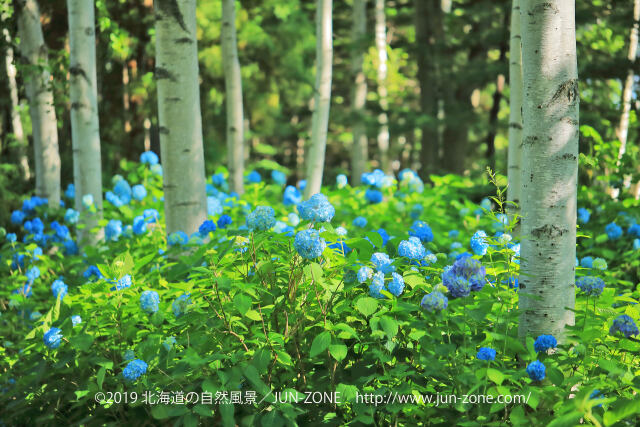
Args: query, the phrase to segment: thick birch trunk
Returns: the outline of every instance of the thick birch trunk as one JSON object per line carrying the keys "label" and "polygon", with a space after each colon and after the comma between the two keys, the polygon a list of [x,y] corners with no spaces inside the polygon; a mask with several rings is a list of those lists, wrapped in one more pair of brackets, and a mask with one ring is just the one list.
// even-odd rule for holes
{"label": "thick birch trunk", "polygon": [[196,0],[156,0],[154,4],[156,17],[156,65],[155,74],[158,90],[158,107],[161,154],[164,173],[163,180],[167,233],[183,231],[189,234],[195,232],[206,218],[206,201],[204,160],[198,74],[199,70],[197,55],[196,22]]}
{"label": "thick birch trunk", "polygon": [[244,166],[244,133],[243,106],[241,73],[237,50],[235,18],[235,0],[222,0],[222,50],[225,78],[227,121],[227,150],[230,190],[240,194],[244,192],[243,182]]}
{"label": "thick birch trunk", "polygon": [[14,54],[11,37],[7,28],[4,28],[2,32],[7,45],[5,60],[6,62],[6,70],[9,88],[9,94],[11,102],[11,116],[12,130],[17,143],[15,150],[16,155],[22,171],[23,180],[28,181],[31,177],[31,172],[26,151],[29,143],[25,137],[20,115],[20,105],[18,93],[18,89],[16,79],[17,72],[14,63]]}
{"label": "thick birch trunk", "polygon": [[311,144],[307,153],[307,171],[306,175],[307,183],[305,194],[307,198],[321,191],[328,127],[331,93],[333,48],[332,47],[332,0],[317,0],[316,21],[316,63],[316,74],[314,108],[312,119],[312,125]]}
{"label": "thick birch trunk", "polygon": [[82,197],[87,194],[92,194],[97,213],[91,214],[87,213],[81,216],[83,228],[79,229],[79,240],[81,244],[92,245],[102,237],[102,232],[90,233],[91,228],[98,226],[98,222],[102,217],[102,185],[100,139],[97,97],[96,58],[94,8],[93,0],[67,0],[69,27],[70,51],[70,87],[71,117],[75,194],[75,206],[78,211],[85,210],[82,203]]}
{"label": "thick birch trunk", "polygon": [[377,139],[380,156],[380,164],[381,168],[385,173],[390,174],[391,170],[389,151],[390,138],[389,134],[387,110],[388,110],[387,88],[386,84],[387,74],[387,52],[386,31],[385,0],[376,0],[375,7],[375,37],[376,49],[378,57],[377,72],[377,80],[379,101],[381,112],[378,117],[378,121],[379,127]]}
{"label": "thick birch trunk", "polygon": [[[573,308],[575,303],[575,273],[579,102],[576,48],[575,17],[575,2],[571,0],[521,0],[523,79],[522,208],[522,234],[520,282],[520,315],[519,334],[522,339],[528,336],[535,337],[541,334],[551,334],[562,340],[565,326],[574,324]],[[528,293],[541,299],[527,298]]]}
{"label": "thick birch trunk", "polygon": [[36,195],[47,198],[50,208],[59,208],[60,196],[60,173],[61,163],[58,148],[57,122],[52,90],[50,84],[50,73],[48,69],[48,56],[40,22],[40,14],[37,2],[33,0],[22,0],[17,3],[18,7],[18,25],[20,37],[20,48],[23,58],[30,66],[37,67],[37,70],[24,77],[27,95],[30,103],[30,112],[35,155],[36,175]]}
{"label": "thick birch trunk", "polygon": [[508,205],[508,210],[511,216],[520,215],[521,191],[521,167],[522,145],[522,95],[523,91],[522,72],[522,62],[521,17],[520,0],[512,1],[509,75],[510,99],[509,103],[510,109],[509,123],[508,164],[508,177],[507,200],[514,203]]}
{"label": "thick birch trunk", "polygon": [[355,42],[352,60],[352,67],[355,84],[353,92],[352,104],[354,121],[353,130],[353,142],[351,166],[352,166],[352,174],[351,181],[356,185],[360,184],[361,175],[366,172],[368,156],[368,142],[366,133],[365,116],[365,111],[367,88],[366,77],[363,70],[364,52],[364,42],[366,35],[366,0],[354,0],[353,9],[354,18],[353,23],[353,39]]}

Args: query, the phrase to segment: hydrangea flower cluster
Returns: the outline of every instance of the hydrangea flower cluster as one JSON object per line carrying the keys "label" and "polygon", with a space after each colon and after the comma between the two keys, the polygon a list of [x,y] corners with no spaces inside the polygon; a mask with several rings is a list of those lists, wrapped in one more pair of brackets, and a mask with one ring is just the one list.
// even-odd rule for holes
{"label": "hydrangea flower cluster", "polygon": [[175,317],[179,317],[187,312],[188,307],[191,303],[190,294],[182,294],[173,301],[172,306],[172,310],[175,316]]}
{"label": "hydrangea flower cluster", "polygon": [[126,380],[133,381],[137,380],[138,378],[146,373],[148,367],[147,363],[139,359],[135,359],[130,362],[126,366],[123,371],[123,375]]}
{"label": "hydrangea flower cluster", "polygon": [[119,237],[122,233],[122,221],[118,220],[111,219],[105,227],[104,232],[105,230],[105,241],[117,241]]}
{"label": "hydrangea flower cluster", "polygon": [[273,208],[269,206],[257,206],[256,209],[247,215],[247,225],[251,230],[264,231],[268,230],[275,225],[276,220],[275,217],[275,212]]}
{"label": "hydrangea flower cluster", "polygon": [[387,288],[385,285],[385,274],[381,271],[377,271],[373,276],[372,282],[369,287],[370,296],[382,299],[386,297],[380,291],[387,291],[397,297],[401,295],[404,289],[404,281],[402,276],[397,273],[393,272],[392,275],[392,279]]}
{"label": "hydrangea flower cluster", "polygon": [[398,254],[401,256],[406,257],[412,260],[420,260],[424,259],[426,255],[426,251],[419,238],[412,235],[408,240],[401,241],[398,247]]}
{"label": "hydrangea flower cluster", "polygon": [[447,308],[448,304],[448,300],[446,296],[440,292],[436,290],[424,296],[421,301],[421,307],[425,310],[432,312],[437,311],[441,311]]}
{"label": "hydrangea flower cluster", "polygon": [[189,242],[189,237],[186,232],[179,230],[174,232],[168,235],[167,242],[170,246],[174,246],[185,245]]}
{"label": "hydrangea flower cluster", "polygon": [[602,278],[590,276],[585,277],[581,277],[576,281],[576,285],[585,295],[590,296],[597,297],[601,295],[605,287],[605,283]]}
{"label": "hydrangea flower cluster", "polygon": [[147,152],[143,152],[140,156],[140,162],[144,164],[148,164],[151,166],[158,164],[159,160],[157,154],[152,151],[145,151]]}
{"label": "hydrangea flower cluster", "polygon": [[262,180],[260,173],[254,170],[255,171],[250,172],[247,177],[249,183],[260,183]]}
{"label": "hydrangea flower cluster", "polygon": [[623,314],[614,319],[612,326],[610,328],[610,334],[613,335],[617,332],[619,332],[627,338],[638,335],[640,333],[638,328],[633,320],[629,315]]}
{"label": "hydrangea flower cluster", "polygon": [[62,299],[67,295],[68,291],[68,286],[60,279],[56,279],[53,283],[51,287],[52,292],[54,296],[56,299],[58,298]]}
{"label": "hydrangea flower cluster", "polygon": [[43,339],[44,343],[48,348],[53,349],[58,348],[61,344],[61,339],[63,338],[62,331],[58,328],[52,327],[44,334]]}
{"label": "hydrangea flower cluster", "polygon": [[391,272],[395,271],[395,267],[392,263],[392,261],[387,254],[378,252],[373,254],[371,258],[371,262],[375,265],[377,270],[382,272],[383,274],[387,274]]}
{"label": "hydrangea flower cluster", "polygon": [[208,235],[210,232],[214,232],[216,230],[216,226],[214,222],[211,220],[205,220],[200,226],[198,231],[203,237]]}
{"label": "hydrangea flower cluster", "polygon": [[285,188],[283,196],[283,204],[286,206],[294,205],[298,205],[302,200],[302,196],[300,192],[296,187],[290,185]]}
{"label": "hydrangea flower cluster", "polygon": [[545,377],[546,373],[546,369],[545,365],[541,362],[536,360],[527,366],[526,371],[530,378],[535,381],[542,381]]}
{"label": "hydrangea flower cluster", "polygon": [[416,220],[412,225],[409,231],[409,235],[418,238],[423,242],[427,243],[433,241],[434,236],[432,231],[428,224],[420,220]]}
{"label": "hydrangea flower cluster", "polygon": [[142,310],[150,314],[157,312],[159,309],[159,296],[157,292],[149,290],[142,292],[140,299],[140,305]]}
{"label": "hydrangea flower cluster", "polygon": [[489,245],[486,241],[487,236],[486,232],[482,230],[477,230],[474,234],[471,239],[470,244],[471,248],[476,255],[482,256],[486,254],[488,249]]}
{"label": "hydrangea flower cluster", "polygon": [[232,218],[228,215],[225,214],[220,216],[217,222],[217,227],[221,229],[225,229],[229,225],[233,223]]}
{"label": "hydrangea flower cluster", "polygon": [[271,173],[271,178],[273,182],[279,185],[282,185],[286,184],[286,176],[283,172],[276,170],[272,170]]}
{"label": "hydrangea flower cluster", "polygon": [[354,219],[352,224],[357,227],[364,228],[367,224],[367,219],[361,216],[359,216]]}
{"label": "hydrangea flower cluster", "polygon": [[579,208],[577,211],[577,219],[579,223],[583,224],[587,224],[589,221],[590,217],[590,213],[587,209],[583,208]]}
{"label": "hydrangea flower cluster", "polygon": [[546,352],[547,350],[555,348],[557,346],[557,342],[556,338],[552,335],[541,335],[536,338],[534,345],[534,349],[537,353],[542,352]]}
{"label": "hydrangea flower cluster", "polygon": [[110,288],[111,291],[120,290],[131,287],[132,281],[132,280],[131,276],[127,274],[117,281],[116,286]]}
{"label": "hydrangea flower cluster", "polygon": [[381,203],[383,199],[383,195],[381,191],[372,189],[367,189],[365,193],[365,196],[366,200],[372,204],[376,204]]}
{"label": "hydrangea flower cluster", "polygon": [[308,200],[298,204],[297,208],[302,218],[309,221],[316,222],[330,222],[335,214],[335,209],[332,204],[328,201],[327,197],[321,193],[319,193],[314,195]]}
{"label": "hydrangea flower cluster", "polygon": [[478,260],[474,259],[468,254],[464,254],[456,260],[452,266],[446,266],[442,276],[443,284],[448,288],[452,297],[456,298],[468,296],[471,291],[480,291],[484,286],[486,279],[486,272],[485,268]]}
{"label": "hydrangea flower cluster", "polygon": [[481,360],[490,361],[496,360],[495,359],[496,355],[496,350],[493,349],[488,347],[481,347],[477,353],[477,359]]}
{"label": "hydrangea flower cluster", "polygon": [[623,233],[623,231],[621,227],[614,222],[611,223],[610,223],[605,227],[605,231],[607,235],[610,240],[615,240],[621,237]]}
{"label": "hydrangea flower cluster", "polygon": [[347,186],[348,182],[348,180],[347,176],[343,174],[339,174],[336,178],[336,183],[338,188],[341,189]]}
{"label": "hydrangea flower cluster", "polygon": [[326,247],[326,243],[324,239],[320,237],[319,232],[314,229],[306,229],[297,233],[294,240],[294,247],[301,256],[306,259],[314,259],[322,255],[322,253]]}

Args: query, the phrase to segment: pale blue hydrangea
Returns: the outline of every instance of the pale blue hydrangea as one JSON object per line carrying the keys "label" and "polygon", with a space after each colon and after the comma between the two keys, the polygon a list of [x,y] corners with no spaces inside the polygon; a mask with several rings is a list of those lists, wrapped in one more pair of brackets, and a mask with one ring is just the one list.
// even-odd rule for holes
{"label": "pale blue hydrangea", "polygon": [[148,367],[147,363],[139,359],[135,359],[130,362],[126,366],[123,371],[123,375],[126,380],[133,381],[137,380],[138,378],[146,373]]}
{"label": "pale blue hydrangea", "polygon": [[438,291],[434,291],[429,294],[425,295],[422,299],[420,304],[423,309],[432,312],[437,311],[441,311],[447,308],[448,304],[448,300],[445,295]]}
{"label": "pale blue hydrangea", "polygon": [[166,351],[170,351],[176,343],[177,342],[175,337],[173,336],[169,337],[168,337],[162,344]]}
{"label": "pale blue hydrangea", "polygon": [[347,231],[345,227],[340,226],[335,229],[335,233],[339,236],[345,236],[347,235]]}
{"label": "pale blue hydrangea", "polygon": [[210,196],[208,197],[207,198],[207,212],[208,216],[217,216],[222,214],[223,212],[223,207],[220,201],[220,200],[215,197]]}
{"label": "pale blue hydrangea", "polygon": [[153,164],[155,165],[151,165],[150,170],[152,173],[159,176],[163,176],[163,169],[161,164]]}
{"label": "pale blue hydrangea", "polygon": [[339,174],[336,178],[337,187],[340,189],[341,189],[347,186],[348,182],[348,180],[347,176],[343,174]]}
{"label": "pale blue hydrangea", "polygon": [[581,259],[579,265],[585,268],[593,268],[593,258],[590,256],[586,256]]}
{"label": "pale blue hydrangea", "polygon": [[129,349],[125,351],[123,356],[123,360],[126,361],[135,359],[135,354],[133,350]]}
{"label": "pale blue hydrangea", "polygon": [[135,200],[140,201],[141,201],[147,196],[147,192],[146,188],[142,185],[139,184],[132,187],[132,195]]}
{"label": "pale blue hydrangea", "polygon": [[395,271],[395,266],[392,265],[392,261],[387,254],[378,252],[373,254],[371,258],[371,262],[375,265],[377,270],[385,274]]}
{"label": "pale blue hydrangea", "polygon": [[151,166],[158,164],[159,160],[157,154],[152,151],[146,151],[140,154],[140,162],[144,164],[148,164]]}
{"label": "pale blue hydrangea", "polygon": [[392,281],[389,283],[388,288],[390,293],[397,297],[401,295],[403,291],[405,286],[404,281],[402,276],[397,273],[393,272],[392,275]]}
{"label": "pale blue hydrangea", "polygon": [[104,232],[105,230],[105,241],[117,241],[123,230],[122,227],[122,220],[115,220],[111,219],[105,227]]}
{"label": "pale blue hydrangea", "polygon": [[67,223],[71,224],[75,224],[78,222],[79,218],[79,212],[72,208],[68,208],[65,213],[64,219]]}
{"label": "pale blue hydrangea", "polygon": [[398,254],[403,257],[406,257],[413,260],[419,260],[423,259],[426,255],[426,251],[419,238],[413,236],[406,240],[401,241],[398,247]]}
{"label": "pale blue hydrangea", "polygon": [[43,339],[44,343],[48,348],[52,349],[56,349],[61,345],[61,341],[63,337],[62,332],[59,328],[52,327],[44,334]]}
{"label": "pale blue hydrangea", "polygon": [[251,183],[260,183],[262,180],[260,173],[254,170],[255,171],[250,172],[247,178],[250,184]]}
{"label": "pale blue hydrangea", "polygon": [[52,292],[54,296],[57,300],[57,298],[63,299],[65,295],[66,296],[68,291],[68,287],[62,280],[58,279],[53,282],[53,283],[51,287]]}
{"label": "pale blue hydrangea", "polygon": [[85,194],[82,198],[82,204],[85,209],[87,209],[92,208],[90,207],[94,205],[94,198],[92,194]]}
{"label": "pale blue hydrangea", "polygon": [[275,225],[276,220],[275,217],[275,212],[273,208],[269,206],[257,206],[256,209],[247,215],[247,225],[251,230],[262,231],[268,230]]}
{"label": "pale blue hydrangea", "polygon": [[386,298],[381,292],[382,290],[386,290],[384,286],[384,273],[378,270],[373,276],[372,282],[369,287],[369,292],[371,297],[378,298]]}
{"label": "pale blue hydrangea", "polygon": [[354,219],[352,224],[356,227],[364,228],[367,224],[367,219],[361,216],[359,216]]}
{"label": "pale blue hydrangea", "polygon": [[81,316],[77,315],[73,315],[71,318],[73,328],[74,327],[81,324],[82,323],[82,319]]}
{"label": "pale blue hydrangea", "polygon": [[482,230],[477,230],[472,237],[470,243],[472,249],[476,255],[482,256],[486,254],[488,249],[489,245],[486,241],[486,237],[487,237],[486,233]]}
{"label": "pale blue hydrangea", "polygon": [[314,259],[322,255],[323,252],[326,247],[326,243],[324,239],[320,237],[319,232],[314,229],[306,229],[297,233],[294,240],[294,247],[301,256],[306,259]]}
{"label": "pale blue hydrangea", "polygon": [[[110,288],[111,291],[120,290],[131,287],[132,283],[132,277],[128,274],[127,274],[117,281],[116,286]],[[113,281],[110,282],[113,283]]]}
{"label": "pale blue hydrangea", "polygon": [[587,224],[589,221],[590,217],[590,213],[587,209],[583,208],[579,208],[577,211],[577,219],[579,223],[583,224]]}
{"label": "pale blue hydrangea", "polygon": [[297,207],[301,217],[306,220],[316,222],[330,222],[335,214],[335,209],[328,200],[322,193],[319,193],[314,195],[307,201],[300,203]]}
{"label": "pale blue hydrangea", "polygon": [[140,305],[143,311],[150,314],[157,312],[159,309],[159,296],[157,292],[150,290],[146,290],[141,294],[140,301]]}
{"label": "pale blue hydrangea", "polygon": [[271,178],[276,184],[281,185],[282,185],[286,184],[286,176],[283,172],[276,170],[272,170],[271,173]]}
{"label": "pale blue hydrangea", "polygon": [[606,261],[602,258],[597,258],[593,260],[593,268],[600,270],[607,270],[608,267]]}
{"label": "pale blue hydrangea", "polygon": [[180,230],[178,231],[173,232],[168,236],[167,240],[168,244],[172,246],[181,245],[185,245],[189,242],[189,237],[186,232]]}
{"label": "pale blue hydrangea", "polygon": [[302,200],[302,195],[296,187],[290,185],[285,188],[283,195],[283,204],[286,206],[294,205],[298,205]]}
{"label": "pale blue hydrangea", "polygon": [[295,227],[300,223],[300,219],[298,215],[297,214],[292,212],[293,213],[289,213],[287,219],[288,217],[289,224],[294,227]]}
{"label": "pale blue hydrangea", "polygon": [[363,283],[372,278],[373,274],[373,270],[369,267],[365,266],[361,266],[357,273],[357,279],[359,283]]}
{"label": "pale blue hydrangea", "polygon": [[176,298],[172,304],[172,310],[175,316],[178,317],[185,313],[187,311],[188,307],[191,303],[190,297],[189,299],[190,294],[183,294]]}

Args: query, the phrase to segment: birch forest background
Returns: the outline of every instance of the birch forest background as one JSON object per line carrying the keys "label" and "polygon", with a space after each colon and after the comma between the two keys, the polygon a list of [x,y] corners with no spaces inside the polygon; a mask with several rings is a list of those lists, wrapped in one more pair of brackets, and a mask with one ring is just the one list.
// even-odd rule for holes
{"label": "birch forest background", "polygon": [[638,117],[640,0],[0,0],[0,279],[0,425],[208,425],[241,426],[394,425],[639,426],[640,420],[640,151]]}

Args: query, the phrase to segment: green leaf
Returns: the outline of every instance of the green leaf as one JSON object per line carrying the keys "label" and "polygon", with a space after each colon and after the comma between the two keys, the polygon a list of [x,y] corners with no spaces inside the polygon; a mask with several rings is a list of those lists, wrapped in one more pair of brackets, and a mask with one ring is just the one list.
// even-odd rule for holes
{"label": "green leaf", "polygon": [[376,299],[369,297],[361,297],[356,303],[356,309],[361,312],[365,316],[369,316],[376,312],[378,306],[378,302]]}
{"label": "green leaf", "polygon": [[390,317],[386,316],[381,316],[379,323],[382,329],[390,339],[396,336],[398,332],[398,324],[396,320]]}
{"label": "green leaf", "polygon": [[253,310],[248,310],[245,314],[246,317],[252,320],[257,321],[261,321],[261,317],[260,315],[257,311]]}
{"label": "green leaf", "polygon": [[498,385],[501,385],[505,378],[505,375],[500,371],[496,369],[492,368],[488,368],[487,371],[487,375],[490,380]]}
{"label": "green leaf", "polygon": [[246,295],[242,294],[238,294],[234,296],[233,301],[236,308],[239,312],[240,314],[245,315],[251,306],[252,302],[251,298]]}
{"label": "green leaf", "polygon": [[549,379],[553,384],[557,386],[561,386],[564,381],[564,376],[561,371],[556,368],[549,368],[547,371],[547,375]]}
{"label": "green leaf", "polygon": [[87,351],[93,345],[94,337],[88,334],[80,334],[75,336],[70,339],[72,347],[76,348],[82,351]]}
{"label": "green leaf", "polygon": [[329,345],[329,351],[332,357],[334,357],[337,361],[341,361],[346,357],[348,349],[347,348],[344,344],[337,344],[335,345]]}
{"label": "green leaf", "polygon": [[247,380],[251,383],[262,396],[264,396],[271,392],[271,390],[262,380],[256,368],[252,365],[246,365],[243,369],[243,374]]}
{"label": "green leaf", "polygon": [[314,357],[327,349],[331,341],[331,336],[328,331],[324,331],[315,337],[312,343],[310,351],[310,357]]}
{"label": "green leaf", "polygon": [[223,424],[224,427],[233,427],[236,425],[234,417],[234,405],[230,403],[223,403],[218,405],[220,410],[221,415]]}
{"label": "green leaf", "polygon": [[612,404],[612,406],[604,415],[604,423],[608,426],[616,423],[619,421],[629,418],[635,414],[640,414],[640,399],[636,398],[630,400],[619,400]]}
{"label": "green leaf", "polygon": [[379,233],[375,232],[368,232],[364,234],[368,237],[375,247],[380,248],[382,248],[383,244],[383,240],[381,235]]}
{"label": "green leaf", "polygon": [[101,367],[98,372],[97,377],[97,381],[98,389],[101,390],[102,390],[102,388],[106,372],[106,368],[105,367]]}

